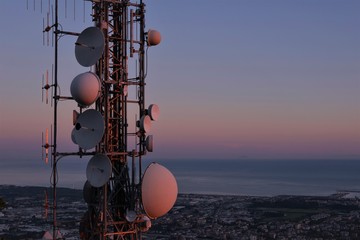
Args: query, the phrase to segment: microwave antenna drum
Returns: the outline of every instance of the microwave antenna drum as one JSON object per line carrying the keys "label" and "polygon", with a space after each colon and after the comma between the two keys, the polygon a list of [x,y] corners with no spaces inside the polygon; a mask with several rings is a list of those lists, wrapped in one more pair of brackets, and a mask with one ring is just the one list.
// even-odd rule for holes
{"label": "microwave antenna drum", "polygon": [[100,81],[97,75],[91,72],[86,72],[78,75],[74,78],[71,84],[70,89],[71,94],[75,101],[81,106],[88,106],[94,103],[100,95],[101,85]]}
{"label": "microwave antenna drum", "polygon": [[178,190],[176,179],[173,175],[168,169],[161,165],[157,163],[151,163],[147,168],[144,174],[141,189],[143,206],[146,213],[149,218],[155,219],[164,215],[173,207],[177,198]]}

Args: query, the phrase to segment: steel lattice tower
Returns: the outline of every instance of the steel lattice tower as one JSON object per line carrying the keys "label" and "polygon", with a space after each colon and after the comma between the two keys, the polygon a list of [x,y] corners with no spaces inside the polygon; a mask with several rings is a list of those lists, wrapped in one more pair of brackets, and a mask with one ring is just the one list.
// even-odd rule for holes
{"label": "steel lattice tower", "polygon": [[[139,219],[131,223],[126,219],[129,212],[141,212],[139,183],[142,179],[136,179],[135,166],[136,164],[141,174],[141,156],[145,154],[144,145],[139,144],[137,149],[128,150],[128,104],[134,104],[138,106],[138,113],[140,118],[145,115],[145,55],[145,35],[144,30],[145,6],[142,2],[135,4],[128,1],[102,1],[93,3],[93,20],[96,26],[102,29],[105,39],[105,46],[103,55],[96,66],[96,73],[102,80],[102,93],[96,104],[96,109],[103,114],[105,121],[105,133],[103,139],[97,147],[97,152],[106,153],[112,162],[113,172],[111,179],[99,192],[99,203],[89,206],[90,238],[99,239],[106,239],[109,235],[116,239],[137,239],[141,237],[140,223]],[[138,56],[138,74],[135,78],[129,79],[128,66],[128,58],[133,56],[135,51]],[[137,88],[137,100],[129,101],[126,93],[131,86]],[[133,35],[135,24],[139,25],[139,39],[135,40]],[[137,132],[140,143],[145,141],[145,133]],[[130,177],[128,164],[132,165]],[[138,50],[134,49],[134,44],[138,44]],[[140,173],[137,178],[142,178]]]}
{"label": "steel lattice tower", "polygon": [[[58,0],[55,0],[55,24],[45,27],[44,32],[49,32],[52,28],[55,38],[54,83],[43,86],[43,90],[54,89],[54,133],[52,145],[47,142],[42,146],[47,152],[50,147],[52,159],[53,219],[53,239],[56,239],[59,228],[57,221],[57,164],[62,157],[74,155],[81,156],[93,156],[89,161],[86,173],[88,180],[84,186],[84,198],[89,206],[80,223],[80,239],[141,239],[141,234],[150,228],[151,220],[167,213],[175,202],[177,194],[177,185],[174,176],[164,167],[155,163],[150,164],[143,175],[142,158],[148,152],[152,152],[152,135],[147,135],[152,121],[156,121],[160,110],[155,103],[145,109],[145,79],[147,72],[147,48],[159,44],[161,39],[160,33],[154,30],[145,31],[145,4],[140,0],[140,3],[133,3],[128,0],[92,0],[92,20],[95,26],[86,28],[82,33],[67,32],[59,29],[58,14]],[[80,74],[74,78],[70,88],[72,97],[60,96],[58,89],[58,41],[62,35],[78,36],[75,46],[75,53],[78,63],[85,67],[90,67],[91,71]],[[79,146],[79,152],[57,152],[57,125],[59,100],[75,100],[80,108],[80,113],[74,112],[74,128],[71,134],[73,142]],[[133,65],[129,64],[129,59],[134,59]],[[89,108],[95,101],[95,109]],[[129,131],[130,126],[135,131]]]}

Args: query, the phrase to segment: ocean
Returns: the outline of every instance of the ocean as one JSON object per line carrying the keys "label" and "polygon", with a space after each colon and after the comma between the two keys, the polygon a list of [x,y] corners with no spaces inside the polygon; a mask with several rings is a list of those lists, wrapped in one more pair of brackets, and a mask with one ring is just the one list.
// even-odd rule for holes
{"label": "ocean", "polygon": [[[239,195],[262,196],[289,195],[311,195],[326,196],[334,193],[338,190],[360,190],[360,160],[167,160],[169,161],[157,161],[172,171],[177,180],[180,193],[214,194],[223,195]],[[51,166],[40,163],[34,164],[30,161],[20,163],[15,161],[11,163],[0,162],[0,184],[7,184],[25,186],[50,186]],[[71,159],[59,161],[59,175],[58,186],[81,189],[86,179],[85,171],[88,158],[82,159]],[[143,162],[143,166],[147,166],[151,161],[147,160]]]}

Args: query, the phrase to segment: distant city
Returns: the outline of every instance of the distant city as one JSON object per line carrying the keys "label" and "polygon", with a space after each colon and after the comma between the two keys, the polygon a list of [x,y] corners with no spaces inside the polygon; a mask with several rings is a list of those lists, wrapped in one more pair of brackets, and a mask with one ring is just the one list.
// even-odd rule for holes
{"label": "distant city", "polygon": [[[328,196],[291,196],[287,195],[270,197],[232,196],[187,194],[180,194],[174,207],[167,215],[153,221],[150,230],[141,237],[145,239],[247,239],[255,240],[266,239],[360,239],[360,202],[356,195],[348,192],[339,192]],[[44,196],[45,188],[39,187],[19,187],[2,185],[0,189],[0,197],[5,200],[6,206],[0,213],[0,239],[41,239],[46,230],[50,231],[52,215],[50,210],[46,220],[44,206]],[[79,223],[86,209],[86,205],[82,198],[82,191],[70,189],[60,188],[58,192],[59,208],[58,214],[59,228],[65,240],[72,240],[79,239]]]}

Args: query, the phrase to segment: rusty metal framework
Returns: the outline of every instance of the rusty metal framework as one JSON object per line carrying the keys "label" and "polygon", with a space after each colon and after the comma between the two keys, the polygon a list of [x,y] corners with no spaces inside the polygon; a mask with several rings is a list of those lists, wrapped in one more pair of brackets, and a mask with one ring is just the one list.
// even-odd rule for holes
{"label": "rusty metal framework", "polygon": [[[62,157],[74,155],[81,156],[94,156],[100,154],[111,161],[111,174],[109,180],[103,185],[94,187],[90,186],[91,191],[86,193],[92,195],[87,199],[88,209],[80,223],[80,239],[104,240],[109,239],[141,239],[142,233],[149,229],[150,219],[146,214],[142,200],[142,158],[147,152],[153,150],[148,150],[146,131],[142,125],[145,118],[150,119],[149,109],[145,109],[145,83],[147,60],[146,53],[147,47],[157,45],[160,41],[161,37],[150,38],[155,42],[149,43],[149,31],[145,33],[145,5],[142,0],[138,3],[134,3],[127,0],[91,0],[92,8],[92,20],[96,28],[104,38],[104,48],[101,57],[95,59],[96,63],[92,69],[101,84],[99,97],[95,101],[95,110],[103,117],[105,130],[102,139],[94,144],[91,149],[96,145],[95,151],[88,152],[79,146],[79,152],[57,152],[57,146],[58,104],[60,100],[77,100],[73,97],[61,96],[58,90],[58,41],[62,35],[82,36],[80,33],[64,31],[58,22],[58,0],[55,0],[55,22],[50,26],[44,26],[44,33],[52,30],[55,38],[54,83],[43,86],[43,90],[53,89],[54,114],[53,118],[54,130],[53,141],[50,145],[47,140],[43,147],[46,151],[46,160],[48,156],[48,150],[51,149],[53,204],[52,202],[53,224],[53,239],[58,239],[57,206],[57,164]],[[176,182],[171,173],[166,173],[167,179],[171,179],[173,188],[176,192],[172,191],[174,199],[168,202],[167,211],[171,208],[176,199],[177,190]],[[80,45],[90,51],[96,47],[77,42],[74,45]],[[80,123],[74,123],[76,130],[82,129]],[[85,106],[80,105],[80,117]],[[130,126],[134,127],[134,132],[129,131]],[[129,64],[129,59],[134,59],[133,64]],[[159,216],[165,214],[161,209]],[[88,127],[86,131],[95,131]],[[161,191],[167,191],[166,186]],[[105,170],[97,168],[100,172]],[[151,217],[156,219],[158,215]]]}
{"label": "rusty metal framework", "polygon": [[[107,154],[112,163],[112,176],[110,180],[97,194],[99,198],[95,204],[89,204],[88,217],[88,229],[84,231],[86,239],[124,239],[137,239],[141,238],[142,213],[140,184],[141,180],[141,156],[146,153],[143,144],[139,144],[133,149],[129,149],[128,140],[131,135],[137,138],[140,143],[145,141],[145,133],[140,131],[136,133],[128,133],[128,104],[138,105],[139,118],[146,114],[144,98],[145,90],[145,35],[144,31],[145,25],[145,6],[142,2],[135,4],[128,1],[93,1],[93,20],[96,26],[102,29],[105,39],[105,46],[103,55],[96,66],[96,73],[102,81],[102,93],[96,104],[96,108],[105,118],[105,133],[103,139],[97,147],[97,152]],[[137,61],[136,68],[137,75],[129,80],[128,59],[135,54]],[[137,94],[135,100],[128,99],[127,91],[135,87]],[[128,214],[137,214],[133,222],[128,220]],[[139,39],[134,38],[134,29],[139,29],[138,35]],[[138,168],[139,174],[134,173]],[[129,164],[131,164],[131,171],[129,171]]]}

